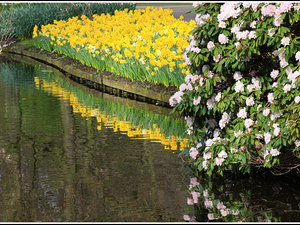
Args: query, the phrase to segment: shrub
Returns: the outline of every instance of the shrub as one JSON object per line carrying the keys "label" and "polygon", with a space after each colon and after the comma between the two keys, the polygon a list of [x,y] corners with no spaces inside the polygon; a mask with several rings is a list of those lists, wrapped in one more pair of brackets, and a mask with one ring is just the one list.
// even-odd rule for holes
{"label": "shrub", "polygon": [[184,82],[180,85],[179,90],[170,99],[170,105],[184,117],[189,127],[188,132],[190,136],[189,144],[183,153],[189,156],[189,161],[193,169],[211,174],[217,172],[222,175],[224,170],[238,168],[244,172],[250,172],[251,165],[261,166],[278,169],[279,173],[284,173],[300,165],[299,156],[300,141],[299,136],[300,115],[299,106],[300,100],[299,83],[300,71],[299,67],[300,53],[299,29],[300,3],[271,3],[251,2],[237,3],[228,2],[224,4],[216,3],[194,3],[197,26],[191,30],[190,46],[185,50],[184,57],[192,74],[187,75]]}
{"label": "shrub", "polygon": [[[135,3],[36,3],[32,4],[28,3],[26,4],[14,4],[13,7],[8,8],[8,5],[3,6],[4,9],[10,9],[4,11],[0,15],[0,35],[8,35],[17,38],[21,40],[31,37],[34,27],[36,24],[39,28],[43,25],[51,23],[55,20],[66,20],[71,17],[85,15],[90,17],[94,14],[100,14],[104,13],[113,15],[116,10],[123,10],[127,8],[131,10],[135,9],[136,5]],[[12,27],[15,28],[12,30],[7,30]]]}

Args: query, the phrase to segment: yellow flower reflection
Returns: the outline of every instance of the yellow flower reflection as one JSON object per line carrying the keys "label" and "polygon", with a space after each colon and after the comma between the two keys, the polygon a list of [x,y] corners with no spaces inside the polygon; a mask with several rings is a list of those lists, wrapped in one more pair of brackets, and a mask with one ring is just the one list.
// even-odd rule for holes
{"label": "yellow flower reflection", "polygon": [[148,139],[154,142],[161,143],[165,149],[170,150],[178,150],[182,151],[187,143],[187,138],[176,137],[173,135],[168,137],[163,133],[163,129],[158,128],[157,124],[153,124],[151,129],[144,129],[142,125],[136,126],[132,125],[129,121],[119,119],[113,115],[107,115],[106,112],[102,111],[97,108],[90,107],[79,101],[77,96],[72,92],[60,87],[56,82],[48,82],[38,77],[34,78],[36,88],[44,91],[48,93],[50,92],[54,96],[59,98],[63,100],[68,100],[73,108],[73,112],[81,114],[81,116],[87,119],[95,117],[98,123],[97,129],[101,131],[101,123],[105,126],[112,128],[115,132],[119,132],[126,135],[131,138],[138,139]]}

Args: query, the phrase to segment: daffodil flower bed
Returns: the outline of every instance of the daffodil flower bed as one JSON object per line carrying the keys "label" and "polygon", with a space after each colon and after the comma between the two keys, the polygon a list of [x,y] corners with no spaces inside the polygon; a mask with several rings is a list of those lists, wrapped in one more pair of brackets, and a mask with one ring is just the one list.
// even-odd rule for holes
{"label": "daffodil flower bed", "polygon": [[118,75],[124,76],[133,80],[146,81],[162,84],[166,86],[172,85],[179,86],[184,80],[184,78],[189,72],[187,65],[183,58],[183,53],[188,45],[189,33],[196,23],[193,19],[189,22],[181,20],[184,18],[175,19],[171,9],[167,9],[148,7],[146,9],[115,11],[115,15],[103,14],[99,15],[95,14],[91,20],[85,16],[71,18],[67,21],[54,21],[54,23],[43,26],[39,31],[36,25],[33,34],[33,38],[37,47],[42,48],[48,51],[53,51],[61,53],[78,60],[82,63],[102,71],[106,70]]}

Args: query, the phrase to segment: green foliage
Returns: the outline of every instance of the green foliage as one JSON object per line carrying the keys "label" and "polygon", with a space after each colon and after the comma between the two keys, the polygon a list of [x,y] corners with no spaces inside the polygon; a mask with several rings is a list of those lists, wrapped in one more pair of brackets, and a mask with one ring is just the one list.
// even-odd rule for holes
{"label": "green foliage", "polygon": [[35,4],[30,3],[18,4],[15,3],[10,5],[5,5],[3,13],[0,12],[0,35],[5,39],[9,36],[10,38],[14,37],[22,40],[32,36],[32,33],[35,25],[38,25],[39,29],[43,25],[51,23],[55,20],[66,20],[71,17],[85,15],[88,17],[92,17],[93,14],[109,14],[113,15],[116,10],[124,10],[126,7],[130,10],[134,10],[137,4],[133,3],[33,3]]}

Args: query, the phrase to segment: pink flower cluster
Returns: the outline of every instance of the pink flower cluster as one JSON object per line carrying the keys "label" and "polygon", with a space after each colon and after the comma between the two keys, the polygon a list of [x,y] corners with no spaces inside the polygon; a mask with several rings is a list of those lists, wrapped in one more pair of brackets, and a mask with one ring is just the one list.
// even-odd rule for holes
{"label": "pink flower cluster", "polygon": [[204,26],[202,25],[206,24],[206,21],[203,20],[207,20],[208,19],[210,15],[208,14],[202,15],[202,16],[199,14],[197,14],[195,18],[196,23],[200,26]]}

